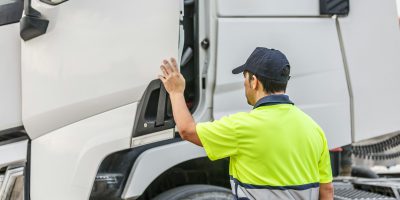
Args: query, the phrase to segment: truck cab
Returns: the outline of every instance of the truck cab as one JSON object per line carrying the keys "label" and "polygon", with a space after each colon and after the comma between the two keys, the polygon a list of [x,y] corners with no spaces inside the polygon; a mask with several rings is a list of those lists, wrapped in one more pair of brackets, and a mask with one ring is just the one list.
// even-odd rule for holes
{"label": "truck cab", "polygon": [[212,162],[208,160],[203,149],[181,139],[175,126],[168,95],[158,78],[162,59],[176,57],[186,81],[185,100],[196,122],[212,121],[223,116],[253,109],[246,103],[242,76],[233,76],[230,70],[242,64],[255,47],[260,46],[278,49],[286,54],[293,69],[287,92],[296,105],[318,122],[325,131],[330,149],[357,144],[367,139],[398,133],[400,129],[399,106],[400,79],[396,76],[400,71],[400,31],[395,1],[361,0],[300,0],[295,2],[288,0],[174,0],[132,1],[83,0],[0,0],[0,161],[0,199],[64,200],[105,199],[144,199],[171,199],[169,195],[193,191],[204,194],[219,193],[224,200],[229,198],[228,159]]}

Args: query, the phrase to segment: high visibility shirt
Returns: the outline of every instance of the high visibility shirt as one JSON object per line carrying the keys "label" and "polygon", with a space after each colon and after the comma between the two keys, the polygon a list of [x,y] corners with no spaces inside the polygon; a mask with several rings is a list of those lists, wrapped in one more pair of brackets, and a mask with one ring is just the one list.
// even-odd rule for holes
{"label": "high visibility shirt", "polygon": [[239,199],[318,199],[319,183],[328,183],[332,181],[332,174],[328,146],[323,130],[311,118],[292,103],[287,95],[269,95],[259,100],[252,111],[233,114],[212,122],[198,123],[195,128],[209,159],[214,160],[230,157],[229,171],[233,194]]}

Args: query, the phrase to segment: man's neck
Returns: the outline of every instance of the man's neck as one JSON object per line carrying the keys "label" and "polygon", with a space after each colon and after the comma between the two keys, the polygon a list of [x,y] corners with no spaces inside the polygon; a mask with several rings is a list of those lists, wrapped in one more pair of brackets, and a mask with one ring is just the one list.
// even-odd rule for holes
{"label": "man's neck", "polygon": [[256,102],[257,102],[262,98],[268,96],[275,95],[279,95],[284,94],[286,93],[282,91],[282,92],[269,93],[261,92],[257,93],[256,96]]}

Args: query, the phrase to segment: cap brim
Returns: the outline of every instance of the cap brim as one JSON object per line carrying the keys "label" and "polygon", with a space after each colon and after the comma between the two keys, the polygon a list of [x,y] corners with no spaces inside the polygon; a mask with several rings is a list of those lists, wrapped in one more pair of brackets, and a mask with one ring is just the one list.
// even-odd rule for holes
{"label": "cap brim", "polygon": [[232,70],[233,75],[234,74],[238,74],[244,72],[245,68],[245,65],[242,65]]}

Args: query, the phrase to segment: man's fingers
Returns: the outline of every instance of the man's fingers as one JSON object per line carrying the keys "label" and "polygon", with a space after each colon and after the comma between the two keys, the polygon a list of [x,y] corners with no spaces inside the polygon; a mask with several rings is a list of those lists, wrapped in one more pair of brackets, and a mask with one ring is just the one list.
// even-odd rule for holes
{"label": "man's fingers", "polygon": [[163,64],[161,65],[161,69],[165,77],[166,76],[167,76],[175,72],[178,73],[179,73],[178,67],[176,59],[172,58],[170,58],[170,61],[169,61],[165,59],[163,60]]}
{"label": "man's fingers", "polygon": [[173,70],[171,66],[171,65],[168,60],[163,60],[163,64],[165,67],[165,69],[167,72],[169,74],[173,72]]}
{"label": "man's fingers", "polygon": [[166,80],[165,76],[161,75],[158,75],[158,78],[164,83]]}
{"label": "man's fingers", "polygon": [[168,73],[165,66],[163,65],[161,65],[160,68],[163,73],[164,76],[167,76],[168,74]]}
{"label": "man's fingers", "polygon": [[170,60],[172,64],[173,68],[174,71],[177,72],[179,71],[178,68],[177,62],[176,62],[175,58],[171,57]]}

